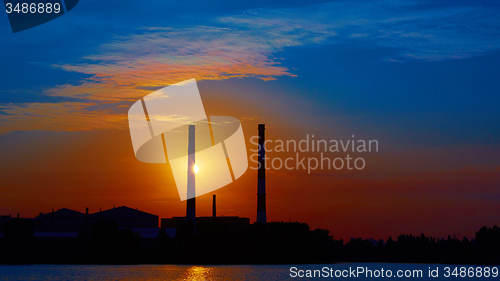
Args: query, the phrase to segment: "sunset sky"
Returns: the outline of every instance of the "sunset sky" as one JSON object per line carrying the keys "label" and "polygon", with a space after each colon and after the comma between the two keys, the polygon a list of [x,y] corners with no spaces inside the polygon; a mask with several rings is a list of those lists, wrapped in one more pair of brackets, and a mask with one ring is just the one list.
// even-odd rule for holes
{"label": "sunset sky", "polygon": [[[337,239],[355,237],[382,239],[404,233],[444,236],[471,237],[482,226],[500,225],[500,3],[494,0],[420,1],[391,0],[375,1],[217,1],[110,1],[82,0],[71,12],[50,22],[22,32],[12,33],[6,13],[0,13],[0,213],[30,217],[64,207],[83,212],[87,206],[93,212],[124,205],[166,217],[185,215],[185,202],[180,201],[171,171],[167,164],[145,164],[135,159],[127,123],[127,109],[137,100],[160,88],[196,77],[207,115],[234,116],[241,121],[248,149],[255,149],[249,139],[257,134],[257,125],[265,122],[267,139],[304,139],[308,133],[319,139],[377,139],[380,151],[356,155],[366,158],[366,168],[361,171],[268,171],[267,176],[267,221],[305,221],[313,228],[327,228]],[[214,192],[197,198],[197,216],[211,215],[212,194],[217,194],[218,214],[243,216],[255,221],[257,200],[257,172],[250,168],[240,179]],[[283,157],[270,152],[269,157]]]}

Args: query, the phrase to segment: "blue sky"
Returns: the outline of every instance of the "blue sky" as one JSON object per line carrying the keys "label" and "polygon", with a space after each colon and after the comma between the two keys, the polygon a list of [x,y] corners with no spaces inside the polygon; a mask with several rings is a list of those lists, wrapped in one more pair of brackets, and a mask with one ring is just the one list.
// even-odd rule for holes
{"label": "blue sky", "polygon": [[[144,93],[128,86],[127,93],[100,92],[101,84],[121,86],[124,69],[135,79],[153,78],[137,88],[160,87],[189,76],[185,73],[153,72],[146,69],[154,62],[163,65],[183,65],[187,69],[194,64],[211,66],[220,64],[218,71],[196,70],[198,80],[224,79],[229,77],[277,79],[267,84],[276,84],[325,108],[325,112],[340,112],[353,115],[366,114],[380,118],[382,122],[395,115],[418,119],[435,118],[461,124],[469,130],[480,130],[484,133],[498,124],[496,92],[499,88],[495,78],[500,43],[498,5],[493,1],[324,1],[301,3],[291,1],[238,3],[226,1],[215,4],[192,1],[175,2],[95,1],[82,1],[77,8],[63,17],[38,27],[12,35],[5,13],[0,19],[0,32],[2,39],[0,61],[2,82],[0,99],[5,112],[16,115],[25,114],[18,104],[72,102],[93,105],[97,102],[131,100]],[[146,72],[139,74],[129,72],[139,65]],[[480,122],[487,130],[476,127],[473,121]],[[436,122],[437,127],[447,126]]]}

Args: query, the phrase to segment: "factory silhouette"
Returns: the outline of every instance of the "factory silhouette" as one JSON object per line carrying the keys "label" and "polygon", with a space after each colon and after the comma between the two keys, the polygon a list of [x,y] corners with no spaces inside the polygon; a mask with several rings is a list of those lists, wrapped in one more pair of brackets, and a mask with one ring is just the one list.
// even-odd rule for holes
{"label": "factory silhouette", "polygon": [[182,217],[162,218],[158,228],[158,216],[139,210],[123,206],[91,213],[87,207],[84,213],[65,208],[39,215],[32,219],[7,216],[0,216],[0,264],[160,264],[281,264],[355,262],[459,263],[474,264],[500,264],[500,228],[481,228],[476,234],[475,239],[465,239],[426,237],[423,233],[417,236],[402,234],[394,241],[390,236],[386,241],[369,239],[353,238],[349,241],[335,240],[328,230],[322,229],[311,230],[308,224],[296,222],[267,222],[266,207],[265,140],[265,125],[261,123],[258,127],[259,140],[256,221],[252,225],[249,218],[233,216],[217,216],[216,195],[213,195],[212,216],[196,217],[195,136],[195,125],[189,125],[188,144],[188,161],[186,215]]}
{"label": "factory silhouette", "polygon": [[[124,206],[118,207],[89,214],[89,207],[84,213],[65,208],[47,213],[41,213],[32,220],[35,237],[77,237],[81,230],[88,231],[92,225],[100,221],[113,220],[119,229],[126,228],[138,233],[143,237],[154,238],[159,236],[159,229],[163,229],[168,236],[175,237],[178,228],[191,223],[195,228],[198,223],[205,224],[215,224],[224,225],[232,228],[240,228],[250,224],[250,219],[236,216],[216,216],[216,195],[213,195],[212,217],[196,217],[196,209],[195,156],[195,125],[190,125],[188,136],[188,175],[187,188],[188,198],[186,206],[186,217],[161,218],[160,228],[158,228],[158,216],[139,210]],[[265,180],[265,152],[264,148],[265,134],[265,124],[258,125],[260,141],[259,157],[260,167],[258,174],[257,223],[266,223]],[[0,217],[0,230],[5,223],[13,218],[9,215]]]}

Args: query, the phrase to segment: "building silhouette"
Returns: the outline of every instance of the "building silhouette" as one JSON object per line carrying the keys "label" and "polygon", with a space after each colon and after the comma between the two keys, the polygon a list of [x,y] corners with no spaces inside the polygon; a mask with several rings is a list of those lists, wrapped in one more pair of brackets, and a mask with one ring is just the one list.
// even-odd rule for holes
{"label": "building silhouette", "polygon": [[115,222],[119,228],[128,228],[135,232],[139,232],[142,237],[158,237],[158,216],[142,211],[124,206],[89,214],[88,207],[84,213],[65,208],[45,214],[41,213],[36,217],[32,219],[36,236],[41,237],[76,237],[81,230],[88,230],[92,224],[96,223],[101,220],[107,221],[111,220]]}
{"label": "building silhouette", "polygon": [[[250,224],[250,219],[242,217],[234,216],[216,216],[216,195],[213,196],[212,216],[196,217],[196,224],[202,225],[206,225],[215,224],[228,226],[230,229],[235,230]],[[161,228],[165,229],[166,234],[174,238],[178,228],[183,226],[186,222],[186,217],[174,217],[170,218],[161,218]]]}

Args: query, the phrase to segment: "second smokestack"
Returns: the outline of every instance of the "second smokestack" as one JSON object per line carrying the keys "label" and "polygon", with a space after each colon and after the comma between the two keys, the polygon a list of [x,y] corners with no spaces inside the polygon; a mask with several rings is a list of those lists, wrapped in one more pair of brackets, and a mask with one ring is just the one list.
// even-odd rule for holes
{"label": "second smokestack", "polygon": [[212,217],[215,218],[216,216],[216,195],[213,195],[213,204],[212,213]]}
{"label": "second smokestack", "polygon": [[266,190],[265,167],[265,149],[264,145],[265,141],[265,124],[259,124],[258,127],[259,138],[258,159],[259,163],[258,174],[258,187],[257,218],[257,222],[264,223],[267,221],[266,214]]}

